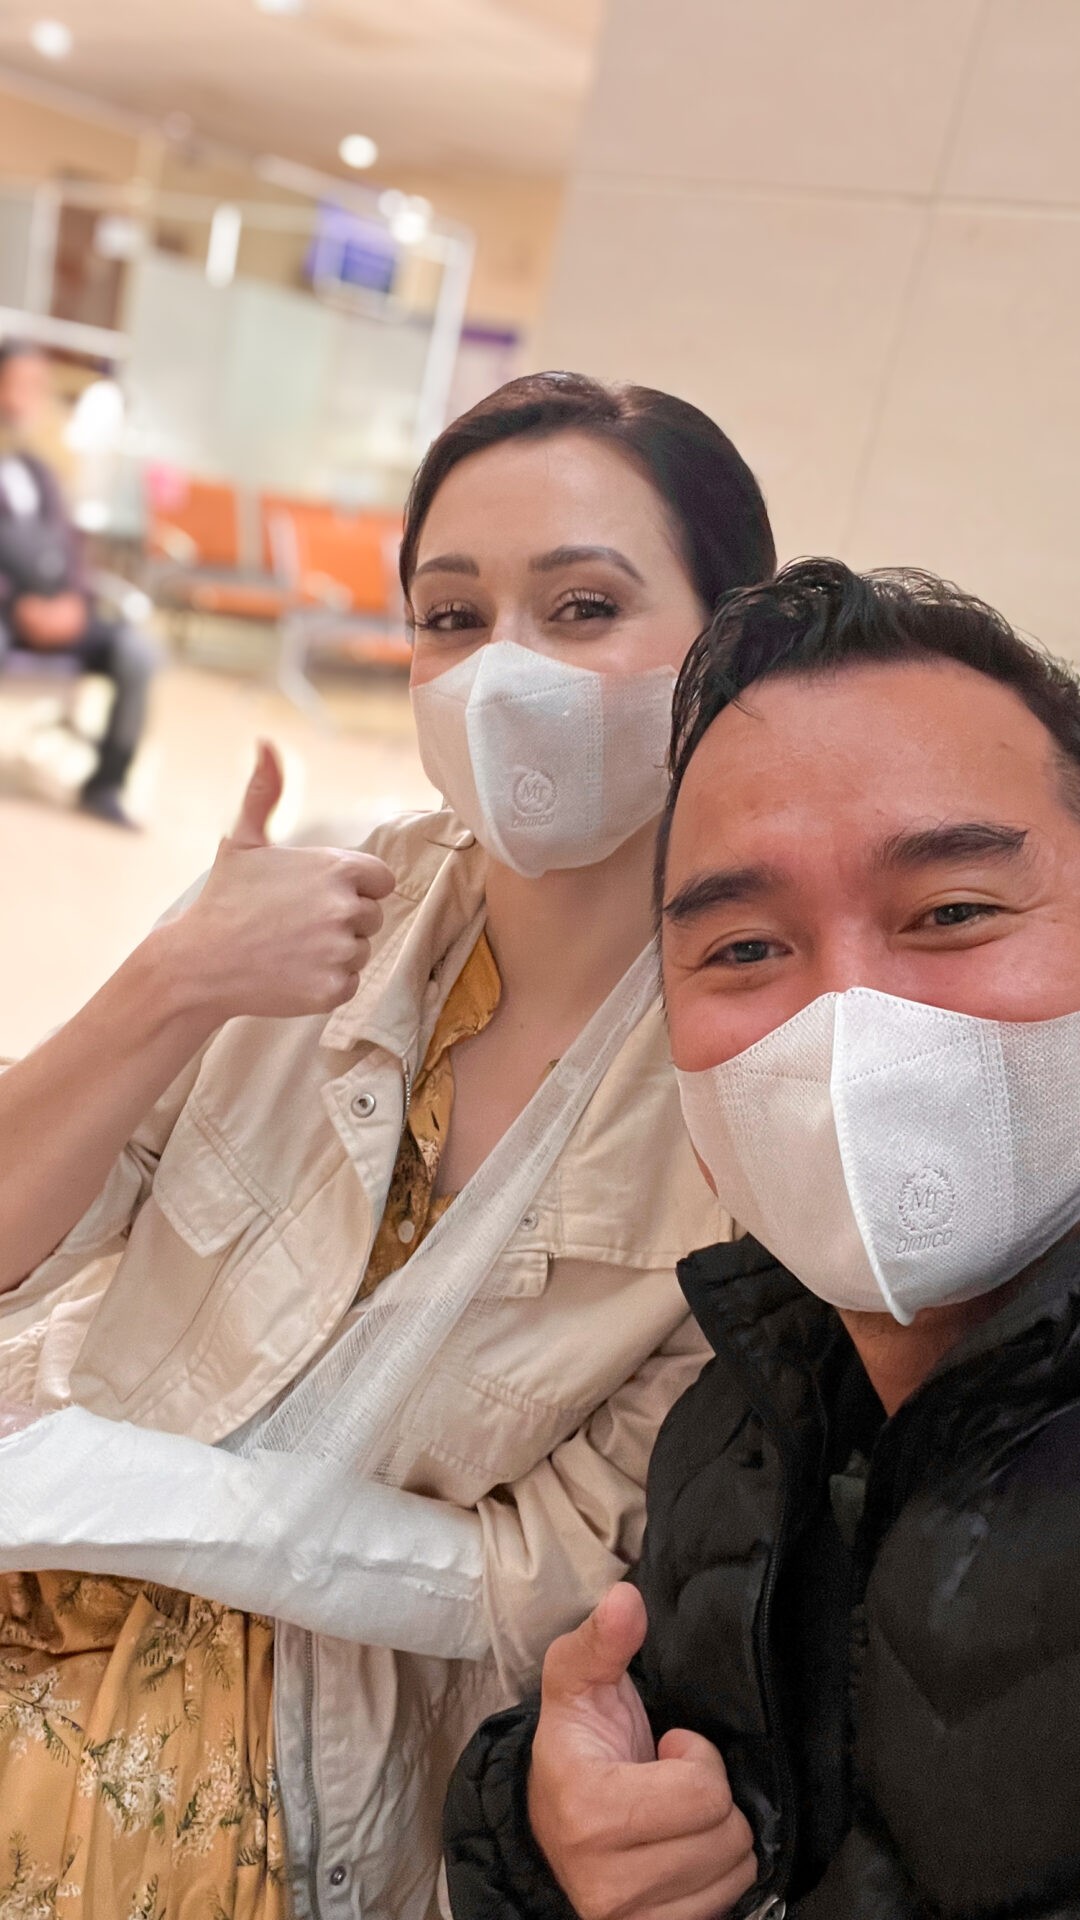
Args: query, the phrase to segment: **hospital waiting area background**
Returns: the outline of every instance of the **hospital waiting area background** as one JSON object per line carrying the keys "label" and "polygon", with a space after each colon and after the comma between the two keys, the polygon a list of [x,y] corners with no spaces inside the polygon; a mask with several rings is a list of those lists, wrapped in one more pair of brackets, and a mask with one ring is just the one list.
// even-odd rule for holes
{"label": "hospital waiting area background", "polygon": [[916,563],[956,578],[1059,653],[1080,661],[1077,561],[1080,496],[1080,8],[1077,0],[403,0],[10,0],[0,15],[0,336],[36,342],[47,352],[54,400],[39,450],[63,477],[101,591],[159,641],[164,661],[128,796],[143,831],[124,834],[75,810],[104,702],[101,683],[11,661],[0,676],[0,1056],[16,1056],[76,1008],[210,860],[238,805],[260,736],[279,743],[289,779],[275,831],[356,841],[380,818],[434,801],[414,748],[407,692],[408,640],[395,564],[410,473],[442,424],[516,373],[553,365],[674,390],[712,413],[750,459],[766,490],[781,558],[822,551],[862,566]]}

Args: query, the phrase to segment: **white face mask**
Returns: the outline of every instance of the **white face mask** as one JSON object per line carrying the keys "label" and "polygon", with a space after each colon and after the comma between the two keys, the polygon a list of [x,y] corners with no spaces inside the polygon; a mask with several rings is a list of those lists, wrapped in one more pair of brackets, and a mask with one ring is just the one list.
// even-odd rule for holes
{"label": "white face mask", "polygon": [[671,667],[635,673],[603,673],[572,666],[509,641],[480,645],[470,657],[411,692],[423,769],[492,857],[532,879],[550,870],[588,866],[601,861],[662,810],[667,784],[665,769],[675,674]]}
{"label": "white face mask", "polygon": [[1080,1219],[1080,1142],[1075,1091],[1080,1072],[1080,1013],[1034,1023],[997,1023],[858,988],[821,997],[751,1048],[716,1068],[678,1074],[683,1111],[694,1146],[713,1178],[721,1203],[816,1295],[840,1309],[889,1312],[905,1325],[921,1310],[986,1294],[1022,1270]]}

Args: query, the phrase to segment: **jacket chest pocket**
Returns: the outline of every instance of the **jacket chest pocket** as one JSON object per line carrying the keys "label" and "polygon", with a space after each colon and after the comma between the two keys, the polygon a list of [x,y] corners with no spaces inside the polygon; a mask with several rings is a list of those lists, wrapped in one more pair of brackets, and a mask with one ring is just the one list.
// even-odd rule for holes
{"label": "jacket chest pocket", "polygon": [[76,1397],[104,1411],[123,1411],[137,1390],[190,1339],[196,1321],[223,1277],[264,1243],[270,1227],[269,1203],[223,1156],[187,1110],[180,1116],[154,1178],[151,1194],[133,1224],[127,1248],[85,1339],[71,1378]]}
{"label": "jacket chest pocket", "polygon": [[196,1255],[216,1255],[237,1242],[258,1216],[275,1211],[269,1196],[258,1191],[250,1175],[240,1173],[203,1131],[189,1110],[185,1110],[176,1124],[154,1178],[151,1199],[180,1238]]}
{"label": "jacket chest pocket", "polygon": [[[463,1317],[451,1339],[412,1394],[403,1411],[394,1467],[407,1487],[469,1505],[499,1483],[523,1477],[576,1429],[595,1403],[595,1352],[589,1324],[567,1328],[552,1314],[549,1287],[565,1265],[543,1248],[508,1249],[491,1279],[499,1298],[481,1298]],[[552,1360],[553,1348],[567,1342],[578,1349],[573,1368]]]}

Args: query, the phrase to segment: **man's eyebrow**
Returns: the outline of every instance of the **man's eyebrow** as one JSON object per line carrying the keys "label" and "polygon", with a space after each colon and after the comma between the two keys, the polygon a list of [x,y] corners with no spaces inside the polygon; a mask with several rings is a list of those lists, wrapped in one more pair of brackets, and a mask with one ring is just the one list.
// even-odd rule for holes
{"label": "man's eyebrow", "polygon": [[939,863],[969,859],[1010,860],[1021,855],[1028,837],[1026,830],[988,822],[972,821],[957,823],[946,823],[932,828],[889,836],[877,849],[873,865],[879,870],[915,869]]}
{"label": "man's eyebrow", "polygon": [[715,908],[747,902],[757,899],[781,886],[784,878],[778,869],[765,865],[715,870],[696,877],[679,890],[663,908],[663,919],[675,925],[689,925]]}
{"label": "man's eyebrow", "polygon": [[451,553],[435,557],[424,562],[415,569],[413,578],[435,571],[453,573],[475,577],[479,577],[479,568],[476,562],[467,555]]}
{"label": "man's eyebrow", "polygon": [[564,545],[537,557],[530,562],[530,571],[543,573],[554,572],[569,566],[597,560],[609,562],[617,567],[639,584],[644,584],[643,577],[630,560],[618,550],[609,546],[597,545],[572,546]]}

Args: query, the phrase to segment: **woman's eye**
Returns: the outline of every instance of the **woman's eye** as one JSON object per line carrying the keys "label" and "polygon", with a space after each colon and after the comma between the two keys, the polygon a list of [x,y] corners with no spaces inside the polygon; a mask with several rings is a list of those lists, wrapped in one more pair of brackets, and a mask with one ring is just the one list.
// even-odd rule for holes
{"label": "woman's eye", "polygon": [[707,964],[711,966],[744,967],[758,965],[775,956],[779,949],[776,943],[763,939],[746,939],[733,942],[714,951],[709,957]]}
{"label": "woman's eye", "polygon": [[933,928],[949,929],[969,925],[997,914],[1000,910],[991,904],[966,901],[947,902],[931,910],[919,924]]}
{"label": "woman's eye", "polygon": [[451,603],[433,608],[424,616],[416,616],[414,626],[417,631],[431,631],[441,633],[450,633],[475,629],[483,624],[475,608],[465,603]]}
{"label": "woman's eye", "polygon": [[609,596],[600,592],[587,592],[577,591],[558,603],[552,617],[557,620],[569,619],[575,621],[583,621],[601,618],[614,618],[618,612],[618,607]]}

